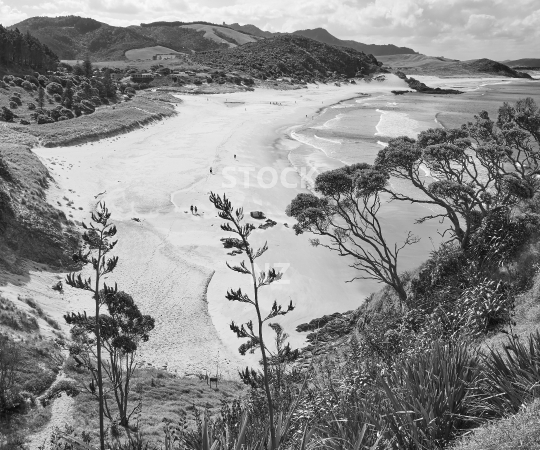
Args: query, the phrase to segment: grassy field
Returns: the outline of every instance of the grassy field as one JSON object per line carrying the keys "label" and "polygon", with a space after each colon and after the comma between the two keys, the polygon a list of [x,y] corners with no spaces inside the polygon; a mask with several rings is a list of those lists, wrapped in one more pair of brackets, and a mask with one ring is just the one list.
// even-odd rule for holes
{"label": "grassy field", "polygon": [[125,55],[128,60],[152,60],[153,56],[157,54],[179,53],[167,47],[159,46],[151,46],[153,47],[148,47],[130,50],[126,51]]}
{"label": "grassy field", "polygon": [[[222,381],[217,388],[208,386],[205,381],[197,378],[180,378],[168,372],[151,368],[137,370],[132,382],[133,390],[131,395],[134,400],[132,406],[136,405],[139,398],[141,399],[142,409],[140,416],[139,427],[146,439],[153,443],[161,443],[163,438],[163,419],[176,423],[185,421],[189,424],[194,425],[195,411],[203,412],[207,408],[212,416],[219,412],[222,401],[231,401],[242,397],[245,392],[245,386],[239,382]],[[99,426],[97,418],[97,400],[84,390],[75,399],[75,411],[72,425],[78,431],[88,431],[93,437],[93,443],[97,440]],[[90,382],[89,374],[76,368],[71,359],[67,360],[65,372],[67,376],[76,380],[81,386]],[[135,416],[133,423],[138,422]]]}
{"label": "grassy field", "polygon": [[14,138],[22,139],[19,134],[29,135],[37,138],[42,146],[49,147],[72,145],[100,139],[127,132],[154,121],[175,115],[174,107],[168,103],[149,99],[142,96],[136,96],[133,100],[115,105],[99,107],[92,115],[84,115],[76,119],[40,125],[34,123],[30,125],[7,124]]}

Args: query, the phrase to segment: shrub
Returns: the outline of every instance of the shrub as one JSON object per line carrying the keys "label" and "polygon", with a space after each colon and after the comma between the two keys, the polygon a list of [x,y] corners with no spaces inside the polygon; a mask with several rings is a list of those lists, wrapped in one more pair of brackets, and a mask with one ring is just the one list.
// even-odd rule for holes
{"label": "shrub", "polygon": [[72,109],[76,117],[80,117],[82,113],[82,108],[80,103],[74,103],[72,107]]}
{"label": "shrub", "polygon": [[54,94],[53,97],[54,101],[58,103],[59,103],[63,100],[62,99],[61,95],[57,94]]}
{"label": "shrub", "polygon": [[25,81],[22,83],[22,87],[26,90],[29,91],[33,90],[33,85],[29,81]]}
{"label": "shrub", "polygon": [[54,120],[51,118],[41,114],[37,116],[36,120],[38,124],[43,124],[54,123]]}
{"label": "shrub", "polygon": [[446,345],[436,342],[431,351],[425,354],[420,354],[398,363],[386,379],[381,381],[385,399],[379,404],[371,406],[365,405],[369,409],[378,409],[372,416],[372,420],[379,432],[385,436],[387,440],[395,442],[398,448],[442,448],[461,429],[470,425],[471,419],[477,415],[476,387],[481,379],[480,367],[476,357],[472,355],[467,346],[462,344]]}
{"label": "shrub", "polygon": [[39,75],[38,78],[39,84],[43,87],[45,87],[49,81],[47,77],[43,75]]}
{"label": "shrub", "polygon": [[47,92],[52,95],[55,94],[62,94],[63,89],[62,88],[61,84],[53,82],[50,82],[46,87]]}
{"label": "shrub", "polygon": [[96,107],[101,105],[102,103],[99,97],[95,96],[90,99],[90,100]]}
{"label": "shrub", "polygon": [[10,102],[14,102],[15,103],[19,106],[23,105],[21,99],[19,94],[19,96],[15,94],[9,98]]}
{"label": "shrub", "polygon": [[517,412],[523,404],[540,395],[540,331],[535,334],[531,334],[525,344],[516,337],[509,338],[505,345],[502,353],[494,349],[490,349],[484,360],[486,379],[484,389],[488,398],[488,402],[496,415],[501,416]]}
{"label": "shrub", "polygon": [[10,101],[9,104],[10,109],[17,109],[18,105],[16,102],[12,101]]}
{"label": "shrub", "polygon": [[55,75],[49,77],[49,81],[57,84],[62,85],[62,79],[59,77]]}
{"label": "shrub", "polygon": [[17,86],[21,86],[22,84],[25,80],[22,80],[24,79],[18,77],[14,77],[13,79],[13,83]]}
{"label": "shrub", "polygon": [[30,122],[28,120],[22,119],[20,121],[21,126],[22,125],[30,125]]}
{"label": "shrub", "polygon": [[31,102],[30,101],[27,105],[28,109],[31,110],[35,110],[36,108],[36,107],[35,103]]}
{"label": "shrub", "polygon": [[88,100],[82,100],[81,105],[81,107],[82,111],[86,114],[90,114],[94,112],[95,111],[95,107],[92,102],[91,102]]}
{"label": "shrub", "polygon": [[12,82],[14,77],[11,75],[4,75],[3,78],[2,78],[5,83],[8,83]]}
{"label": "shrub", "polygon": [[13,112],[9,109],[3,106],[2,107],[1,116],[5,122],[11,122],[15,116]]}
{"label": "shrub", "polygon": [[43,396],[42,398],[47,402],[59,396],[63,393],[71,397],[77,396],[80,392],[75,381],[67,379],[61,379],[51,385],[50,387]]}
{"label": "shrub", "polygon": [[26,74],[25,79],[32,84],[37,87],[39,87],[40,83],[36,77],[37,76],[27,75]]}
{"label": "shrub", "polygon": [[62,117],[66,117],[68,119],[72,119],[75,117],[74,113],[70,110],[66,108],[63,108],[60,112],[62,116]]}

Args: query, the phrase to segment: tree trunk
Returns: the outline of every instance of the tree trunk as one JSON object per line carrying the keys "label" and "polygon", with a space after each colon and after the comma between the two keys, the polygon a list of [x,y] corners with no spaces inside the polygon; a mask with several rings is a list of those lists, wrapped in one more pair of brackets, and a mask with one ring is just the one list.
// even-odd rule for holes
{"label": "tree trunk", "polygon": [[103,397],[103,387],[102,368],[101,347],[100,324],[99,286],[99,280],[100,282],[99,270],[101,259],[101,250],[100,248],[98,259],[98,268],[96,276],[95,299],[96,315],[95,336],[96,334],[97,356],[98,388],[99,416],[100,438],[100,449],[105,450],[104,414]]}

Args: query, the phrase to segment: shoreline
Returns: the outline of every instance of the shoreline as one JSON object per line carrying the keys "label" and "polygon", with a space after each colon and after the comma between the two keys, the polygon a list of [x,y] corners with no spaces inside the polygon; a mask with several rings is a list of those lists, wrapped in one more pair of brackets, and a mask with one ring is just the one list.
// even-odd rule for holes
{"label": "shoreline", "polygon": [[[236,350],[240,343],[229,330],[229,321],[244,322],[252,317],[251,310],[223,299],[228,288],[249,288],[248,279],[228,270],[225,263],[241,261],[228,255],[219,239],[227,235],[219,229],[221,223],[208,199],[208,192],[226,193],[235,207],[243,206],[247,217],[252,210],[260,210],[278,223],[275,227],[253,232],[253,244],[258,247],[268,240],[270,249],[260,261],[260,268],[286,264],[284,283],[263,290],[264,305],[269,307],[274,299],[284,304],[292,299],[298,308],[280,321],[291,336],[291,345],[301,345],[306,337],[294,332],[296,325],[326,314],[358,307],[366,296],[380,287],[375,283],[344,283],[356,273],[337,255],[311,247],[306,236],[296,236],[286,224],[292,220],[285,215],[285,207],[298,192],[302,192],[301,179],[290,160],[291,149],[281,144],[287,140],[287,130],[314,122],[330,107],[370,92],[386,93],[402,85],[390,76],[388,81],[374,85],[328,86],[290,91],[261,91],[205,96],[184,95],[183,113],[122,135],[70,147],[36,148],[36,153],[49,169],[57,184],[49,189],[48,200],[72,215],[74,221],[88,220],[89,212],[98,200],[105,200],[118,227],[120,266],[109,278],[135,297],[142,311],[156,316],[156,330],[142,349],[142,358],[157,367],[165,367],[182,375],[214,370],[217,363],[224,378],[235,378],[238,369],[257,362],[257,358],[241,358]],[[66,312],[83,310],[92,306],[84,294],[68,288],[62,300],[46,289],[54,275],[34,272],[31,280],[19,289],[41,286],[42,292],[34,297],[53,311],[59,321]],[[272,170],[287,175],[286,181],[295,188],[279,185],[268,188]],[[225,102],[233,96],[242,105],[232,107]],[[189,214],[189,205],[198,205],[199,215]],[[231,187],[226,170],[235,182]],[[210,176],[208,166],[215,170]]]}

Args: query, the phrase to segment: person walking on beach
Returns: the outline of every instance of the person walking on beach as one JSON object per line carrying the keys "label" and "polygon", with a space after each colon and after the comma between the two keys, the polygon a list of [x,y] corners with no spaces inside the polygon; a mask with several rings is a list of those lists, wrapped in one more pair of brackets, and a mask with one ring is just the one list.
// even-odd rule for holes
{"label": "person walking on beach", "polygon": [[198,207],[194,206],[194,212],[197,216],[197,208]]}
{"label": "person walking on beach", "polygon": [[236,161],[236,154],[234,154],[234,158]]}
{"label": "person walking on beach", "polygon": [[212,172],[212,168],[210,166],[210,174],[214,173]]}
{"label": "person walking on beach", "polygon": [[192,215],[193,213],[194,208],[192,204],[190,207],[190,208]]}

